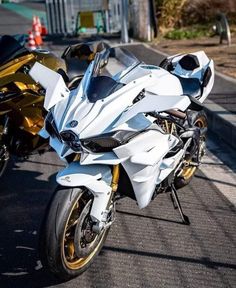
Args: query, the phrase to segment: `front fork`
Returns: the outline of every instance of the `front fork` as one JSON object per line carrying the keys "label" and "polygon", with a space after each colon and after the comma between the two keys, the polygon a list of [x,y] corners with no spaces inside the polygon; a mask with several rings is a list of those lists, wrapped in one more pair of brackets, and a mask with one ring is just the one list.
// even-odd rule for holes
{"label": "front fork", "polygon": [[[93,227],[93,231],[97,233],[100,233],[101,230],[105,228],[107,228],[114,222],[115,218],[115,204],[114,197],[116,192],[118,188],[118,185],[120,173],[120,168],[119,164],[113,166],[112,176],[111,187],[110,197],[105,211],[103,213],[103,221],[95,223],[94,223]],[[93,200],[96,201],[96,200],[97,199]]]}

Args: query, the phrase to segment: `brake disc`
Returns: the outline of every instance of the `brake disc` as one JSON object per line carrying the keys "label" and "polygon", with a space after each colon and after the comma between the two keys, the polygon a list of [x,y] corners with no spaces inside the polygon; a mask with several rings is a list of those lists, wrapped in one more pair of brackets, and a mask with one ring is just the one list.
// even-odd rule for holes
{"label": "brake disc", "polygon": [[78,220],[75,231],[74,238],[74,242],[75,252],[77,256],[79,258],[88,256],[96,247],[99,242],[100,238],[101,238],[102,232],[100,232],[100,234],[95,233],[92,229],[93,225],[92,219],[91,221],[89,214],[91,208],[92,200],[92,198],[86,205],[82,211]]}

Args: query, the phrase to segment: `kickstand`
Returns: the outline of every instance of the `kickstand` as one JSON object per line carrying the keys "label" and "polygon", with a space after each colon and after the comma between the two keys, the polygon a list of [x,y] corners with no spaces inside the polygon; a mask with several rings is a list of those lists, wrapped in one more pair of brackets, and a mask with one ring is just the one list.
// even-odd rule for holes
{"label": "kickstand", "polygon": [[177,209],[178,207],[179,212],[184,224],[189,225],[190,223],[188,216],[186,216],[183,212],[179,199],[177,194],[177,190],[175,188],[173,184],[171,186],[171,195],[170,193],[171,199],[172,201],[175,209]]}

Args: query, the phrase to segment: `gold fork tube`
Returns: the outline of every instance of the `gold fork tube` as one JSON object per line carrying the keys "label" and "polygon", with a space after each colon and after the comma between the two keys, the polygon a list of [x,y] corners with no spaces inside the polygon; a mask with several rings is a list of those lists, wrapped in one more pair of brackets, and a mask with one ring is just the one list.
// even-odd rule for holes
{"label": "gold fork tube", "polygon": [[111,182],[112,191],[115,192],[116,192],[118,188],[118,183],[120,174],[120,170],[119,163],[118,165],[114,165],[113,168],[112,183]]}

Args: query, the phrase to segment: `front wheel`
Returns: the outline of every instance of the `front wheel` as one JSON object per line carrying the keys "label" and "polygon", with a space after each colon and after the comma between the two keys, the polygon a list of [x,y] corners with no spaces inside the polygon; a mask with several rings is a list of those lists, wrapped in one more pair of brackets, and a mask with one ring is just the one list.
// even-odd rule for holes
{"label": "front wheel", "polygon": [[56,191],[49,205],[43,224],[42,224],[40,244],[40,254],[43,266],[45,266],[54,274],[62,280],[67,280],[77,276],[84,272],[91,264],[95,257],[100,251],[107,236],[109,229],[104,229],[98,234],[92,231],[92,222],[89,215],[94,196],[85,188],[71,188],[59,187]]}

